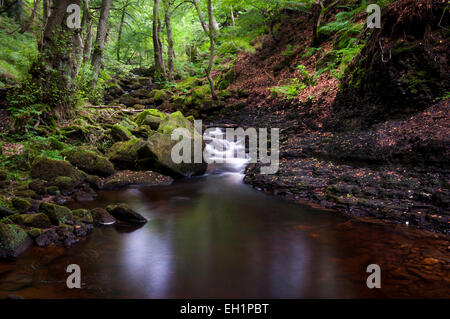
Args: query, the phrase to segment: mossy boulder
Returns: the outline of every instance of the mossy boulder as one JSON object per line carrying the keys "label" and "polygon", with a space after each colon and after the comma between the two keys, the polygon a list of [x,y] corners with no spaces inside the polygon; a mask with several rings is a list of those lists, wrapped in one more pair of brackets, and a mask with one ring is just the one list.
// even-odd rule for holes
{"label": "mossy boulder", "polygon": [[135,169],[137,163],[138,157],[138,151],[144,144],[145,146],[145,141],[137,138],[134,138],[130,140],[125,142],[118,142],[114,144],[111,148],[108,153],[108,157],[110,161],[114,163],[119,169]]}
{"label": "mossy boulder", "polygon": [[189,130],[191,132],[193,132],[193,126],[191,122],[185,118],[183,114],[179,111],[178,111],[171,114],[167,117],[161,122],[157,131],[160,133],[165,134],[172,134],[173,130],[177,129],[178,128],[185,128]]}
{"label": "mossy boulder", "polygon": [[147,89],[137,89],[139,90],[132,91],[130,94],[132,97],[139,98],[147,98],[151,97],[151,91]]}
{"label": "mossy boulder", "polygon": [[68,195],[74,192],[75,188],[80,184],[78,182],[70,177],[64,176],[60,176],[55,179],[53,183],[55,184],[63,195]]}
{"label": "mossy boulder", "polygon": [[112,225],[116,223],[116,219],[104,209],[100,208],[95,208],[90,211],[91,214],[93,218],[95,224],[107,226],[108,225]]}
{"label": "mossy boulder", "polygon": [[73,224],[73,216],[71,210],[66,207],[57,205],[50,203],[42,202],[40,205],[40,211],[49,217],[51,221],[54,225],[67,224]]}
{"label": "mossy boulder", "polygon": [[13,224],[2,222],[0,222],[0,258],[14,259],[16,258],[33,245],[33,243],[31,239],[28,235],[20,226]]}
{"label": "mossy boulder", "polygon": [[127,107],[131,107],[136,104],[139,104],[139,99],[136,97],[134,97],[129,94],[123,94],[119,100],[120,103],[126,105]]}
{"label": "mossy boulder", "polygon": [[84,223],[91,224],[94,222],[93,217],[89,211],[85,209],[78,209],[72,211],[72,214],[75,221],[80,221]]}
{"label": "mossy boulder", "polygon": [[85,172],[102,176],[108,176],[114,173],[114,165],[105,157],[99,153],[89,149],[81,147],[63,152],[63,154],[69,162]]}
{"label": "mossy boulder", "polygon": [[37,180],[32,180],[28,185],[29,189],[34,191],[39,195],[45,195],[46,193],[46,182],[42,180],[36,179]]}
{"label": "mossy boulder", "polygon": [[13,207],[17,209],[17,211],[23,213],[23,212],[27,212],[32,206],[32,204],[27,200],[22,198],[16,197],[11,200]]}
{"label": "mossy boulder", "polygon": [[132,223],[137,223],[142,224],[148,222],[146,221],[148,220],[138,213],[134,211],[131,207],[126,204],[119,204],[115,205],[109,205],[106,209],[112,216],[119,220]]}
{"label": "mossy boulder", "polygon": [[42,213],[38,213],[36,214],[17,214],[11,217],[11,220],[15,221],[14,222],[14,223],[26,226],[38,228],[43,228],[43,229],[52,227],[52,224],[49,218],[46,214]]}
{"label": "mossy boulder", "polygon": [[123,141],[128,141],[134,137],[132,133],[130,132],[128,128],[125,127],[118,124],[116,124],[112,126],[111,131],[111,135],[112,139],[116,142]]}
{"label": "mossy boulder", "polygon": [[[204,174],[207,168],[207,164],[203,162],[201,163],[194,163],[193,152],[192,152],[191,163],[175,163],[172,159],[172,148],[179,142],[173,140],[169,134],[156,133],[150,137],[147,142],[139,151],[139,157],[146,163],[148,167],[160,173],[175,177],[187,177]],[[193,150],[193,139],[190,140],[192,150]]]}
{"label": "mossy boulder", "polygon": [[167,176],[162,175],[158,173],[150,171],[139,171],[141,172],[127,170],[123,170],[115,173],[115,174],[107,178],[105,181],[103,189],[106,190],[113,190],[122,188],[131,185],[159,186],[172,184],[173,179]]}
{"label": "mossy boulder", "polygon": [[39,156],[33,161],[31,171],[31,177],[34,178],[45,179],[43,180],[51,181],[60,176],[66,176],[78,181],[82,181],[84,179],[83,175],[77,170],[67,161],[50,159],[50,158],[43,156]]}
{"label": "mossy boulder", "polygon": [[152,93],[154,102],[156,106],[158,106],[162,104],[163,102],[169,98],[169,95],[167,91],[165,90],[153,90]]}
{"label": "mossy boulder", "polygon": [[168,117],[168,115],[155,109],[148,109],[138,114],[135,118],[135,122],[139,125],[146,125],[150,126],[151,129],[156,130],[157,130],[161,122]]}

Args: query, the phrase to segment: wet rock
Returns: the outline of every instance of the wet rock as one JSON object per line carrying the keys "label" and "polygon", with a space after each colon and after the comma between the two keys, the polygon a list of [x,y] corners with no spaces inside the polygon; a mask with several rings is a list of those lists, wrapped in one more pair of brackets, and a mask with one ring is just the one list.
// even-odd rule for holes
{"label": "wet rock", "polygon": [[15,259],[25,251],[33,245],[32,241],[26,232],[22,228],[17,225],[13,224],[8,224],[0,221],[0,258],[10,258]]}
{"label": "wet rock", "polygon": [[131,207],[126,204],[119,204],[117,205],[109,205],[106,209],[110,214],[119,220],[134,223],[138,223],[142,224],[147,222],[147,219],[146,219],[138,213],[131,209]]}
{"label": "wet rock", "polygon": [[66,247],[68,247],[78,242],[78,240],[74,232],[75,231],[75,227],[73,226],[65,225],[61,225],[56,228],[56,233],[58,236],[58,242],[56,243],[64,245]]}
{"label": "wet rock", "polygon": [[47,247],[51,244],[54,243],[54,244],[58,243],[59,237],[56,231],[56,228],[52,228],[45,231],[37,237],[35,238],[35,242],[38,247]]}
{"label": "wet rock", "polygon": [[105,157],[99,153],[84,147],[80,147],[76,149],[63,152],[63,154],[71,164],[88,173],[97,175],[102,176],[108,176],[114,173],[114,165]]}
{"label": "wet rock", "polygon": [[173,177],[189,177],[204,174],[208,165],[205,163],[195,163],[192,153],[191,163],[175,163],[172,159],[172,148],[179,142],[171,140],[171,134],[154,133],[148,140],[138,151],[138,155],[140,160],[140,165],[147,168],[152,169],[161,173],[169,175]]}
{"label": "wet rock", "polygon": [[84,223],[93,224],[94,221],[92,216],[90,212],[88,210],[84,209],[78,209],[72,211],[72,214],[75,221],[80,221]]}
{"label": "wet rock", "polygon": [[101,190],[103,187],[103,183],[102,179],[97,176],[93,175],[87,175],[86,177],[86,181],[89,185],[91,187],[96,190]]}
{"label": "wet rock", "polygon": [[85,223],[80,221],[76,221],[75,224],[73,233],[74,232],[75,237],[86,237],[91,230],[93,229],[93,225],[91,224]]}
{"label": "wet rock", "polygon": [[77,191],[75,195],[73,195],[73,199],[78,202],[89,201],[93,200],[94,198],[95,197],[91,194],[87,192],[83,191],[79,191],[78,193]]}
{"label": "wet rock", "polygon": [[31,227],[40,228],[48,228],[52,227],[52,224],[48,216],[42,213],[37,213],[39,214],[25,214],[15,215],[11,217],[11,220],[18,224]]}
{"label": "wet rock", "polygon": [[91,214],[93,218],[95,224],[100,225],[112,225],[116,223],[116,219],[104,209],[100,208],[95,208],[90,211]]}
{"label": "wet rock", "polygon": [[40,205],[40,211],[47,215],[50,219],[51,221],[54,225],[67,224],[73,224],[73,218],[71,210],[66,207],[53,204],[44,202],[43,201]]}
{"label": "wet rock", "polygon": [[107,190],[111,190],[118,189],[131,185],[136,185],[157,186],[168,185],[172,183],[173,179],[167,176],[162,175],[158,173],[150,171],[137,172],[126,170],[118,172],[111,176],[106,179],[104,184],[103,189]]}

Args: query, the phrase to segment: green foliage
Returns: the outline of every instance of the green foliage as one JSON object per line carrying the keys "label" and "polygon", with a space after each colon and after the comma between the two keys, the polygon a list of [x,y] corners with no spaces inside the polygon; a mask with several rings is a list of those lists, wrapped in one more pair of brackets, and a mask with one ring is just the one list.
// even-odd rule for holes
{"label": "green foliage", "polygon": [[89,65],[83,65],[80,69],[76,79],[75,80],[75,85],[77,89],[78,98],[86,100],[95,105],[101,104],[103,101],[103,97],[105,88],[106,88],[111,77],[109,72],[104,70],[100,70],[99,76],[97,81],[97,85],[94,89],[92,86],[93,77],[94,73],[93,68]]}
{"label": "green foliage", "polygon": [[17,32],[20,27],[14,20],[4,16],[0,16],[0,80],[5,83],[10,82],[10,83],[17,82],[25,78],[30,68],[32,61],[37,57],[38,51],[36,38],[30,33],[22,33]]}

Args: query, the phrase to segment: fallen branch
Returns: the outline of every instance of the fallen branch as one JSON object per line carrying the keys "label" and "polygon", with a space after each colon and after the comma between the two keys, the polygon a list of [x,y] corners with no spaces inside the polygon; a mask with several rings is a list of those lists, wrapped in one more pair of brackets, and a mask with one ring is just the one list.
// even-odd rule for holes
{"label": "fallen branch", "polygon": [[85,106],[86,108],[97,109],[116,109],[122,112],[127,113],[139,113],[143,111],[141,110],[127,109],[121,108],[124,106],[111,106],[102,105],[98,106]]}

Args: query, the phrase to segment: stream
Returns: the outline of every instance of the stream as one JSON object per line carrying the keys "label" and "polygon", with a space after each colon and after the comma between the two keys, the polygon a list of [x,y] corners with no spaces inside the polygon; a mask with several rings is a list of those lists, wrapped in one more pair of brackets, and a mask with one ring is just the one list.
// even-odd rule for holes
{"label": "stream", "polygon": [[[104,207],[112,203],[125,202],[150,221],[145,225],[137,226],[121,223],[107,227],[95,228],[86,239],[71,247],[32,248],[13,263],[0,262],[0,296],[17,295],[27,298],[351,298],[436,297],[449,295],[448,264],[426,262],[427,258],[441,260],[450,257],[437,248],[449,244],[439,236],[429,235],[406,226],[367,222],[348,218],[335,212],[290,202],[258,191],[243,183],[243,172],[247,163],[247,158],[236,158],[221,164],[211,164],[205,176],[177,181],[168,187],[130,187],[116,191],[101,191],[94,201],[73,204],[70,208],[87,208]],[[231,158],[236,148],[243,147],[242,143],[227,143],[222,151],[214,138],[222,133],[218,130],[207,145],[213,156]],[[366,284],[367,274],[366,269],[369,264],[379,264],[382,272],[382,289],[369,289]],[[70,275],[64,271],[69,264],[77,264],[81,266],[82,289],[67,289],[66,278]]]}

